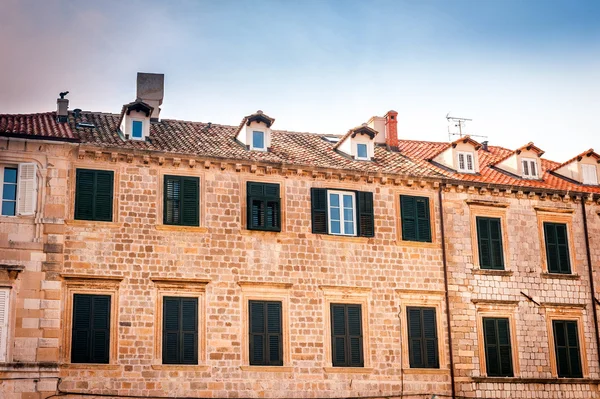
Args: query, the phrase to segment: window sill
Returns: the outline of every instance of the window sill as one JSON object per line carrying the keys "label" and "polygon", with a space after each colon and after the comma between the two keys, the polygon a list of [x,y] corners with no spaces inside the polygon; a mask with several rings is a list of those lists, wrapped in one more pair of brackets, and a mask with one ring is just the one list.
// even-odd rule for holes
{"label": "window sill", "polygon": [[557,279],[578,280],[582,277],[578,274],[566,274],[552,273],[544,272],[540,274],[542,278]]}
{"label": "window sill", "polygon": [[336,235],[316,234],[317,238],[322,240],[329,241],[345,242],[362,243],[368,243],[370,238],[372,237],[362,237],[352,236]]}
{"label": "window sill", "polygon": [[117,228],[121,227],[121,223],[117,222],[98,221],[88,220],[81,220],[71,219],[69,220],[65,220],[65,224],[69,226],[91,227],[98,228]]}
{"label": "window sill", "polygon": [[66,364],[61,364],[60,368],[73,369],[90,369],[111,370],[116,370],[122,367],[118,364],[107,364],[85,363],[64,363]]}
{"label": "window sill", "polygon": [[421,248],[441,248],[441,245],[436,242],[426,242],[414,241],[402,240],[398,240],[397,239],[396,244],[400,246],[410,247]]}
{"label": "window sill", "polygon": [[2,215],[4,216],[0,216],[0,223],[24,224],[30,224],[34,222],[35,221],[35,217],[34,215],[24,216],[6,216]]}
{"label": "window sill", "polygon": [[332,373],[353,374],[369,374],[373,372],[373,368],[371,367],[324,367],[323,370],[327,373]]}
{"label": "window sill", "polygon": [[600,379],[584,378],[560,378],[556,377],[552,378],[532,378],[510,377],[472,377],[472,381],[478,383],[513,383],[548,384],[596,384],[600,383]]}
{"label": "window sill", "polygon": [[195,365],[173,364],[151,364],[151,368],[155,370],[181,371],[208,371],[211,367],[207,365]]}
{"label": "window sill", "polygon": [[449,369],[431,368],[404,368],[403,371],[404,374],[447,374],[451,371]]}
{"label": "window sill", "polygon": [[293,367],[289,366],[240,366],[241,371],[256,372],[291,372],[293,371]]}
{"label": "window sill", "polygon": [[171,225],[157,224],[159,225],[155,225],[156,230],[163,231],[179,231],[188,232],[205,233],[209,230],[205,227],[201,226],[189,226]]}
{"label": "window sill", "polygon": [[512,270],[503,270],[487,269],[483,269],[479,268],[477,269],[473,269],[473,274],[486,275],[508,276],[514,275]]}
{"label": "window sill", "polygon": [[249,235],[270,236],[277,237],[284,236],[288,236],[285,232],[281,231],[262,230],[258,230],[248,229],[244,227],[243,226],[240,230],[240,234],[243,235]]}

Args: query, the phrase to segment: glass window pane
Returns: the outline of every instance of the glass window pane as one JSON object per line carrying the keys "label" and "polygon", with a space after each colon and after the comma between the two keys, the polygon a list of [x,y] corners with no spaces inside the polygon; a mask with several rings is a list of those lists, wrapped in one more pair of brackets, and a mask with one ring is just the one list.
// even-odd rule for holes
{"label": "glass window pane", "polygon": [[344,208],[344,220],[352,222],[353,220],[353,211],[352,209]]}
{"label": "glass window pane", "polygon": [[354,232],[354,224],[351,220],[350,222],[346,221],[344,224],[344,233],[347,234],[353,234]]}
{"label": "glass window pane", "polygon": [[4,183],[17,183],[17,168],[5,168],[4,171]]}
{"label": "glass window pane", "polygon": [[330,206],[335,207],[339,207],[339,196],[336,194],[330,194],[329,200],[330,202]]}
{"label": "glass window pane", "polygon": [[2,215],[5,216],[15,216],[15,210],[16,202],[8,201],[3,201],[2,206]]}
{"label": "glass window pane", "polygon": [[140,138],[142,137],[143,123],[144,122],[138,121],[133,121],[132,124],[132,137],[136,138]]}
{"label": "glass window pane", "polygon": [[18,187],[14,184],[4,184],[2,198],[4,200],[16,200],[16,187]]}
{"label": "glass window pane", "polygon": [[367,158],[367,145],[365,144],[357,144],[357,156],[360,158]]}
{"label": "glass window pane", "polygon": [[352,208],[352,196],[350,195],[344,195],[343,198],[344,203],[344,207],[348,208]]}
{"label": "glass window pane", "polygon": [[331,219],[339,221],[340,219],[340,209],[338,208],[332,207],[331,210]]}
{"label": "glass window pane", "polygon": [[264,132],[256,131],[254,131],[253,134],[253,148],[260,148],[260,149],[264,148]]}
{"label": "glass window pane", "polygon": [[331,233],[334,234],[339,234],[341,233],[340,228],[340,222],[338,221],[333,221],[332,219],[331,224]]}

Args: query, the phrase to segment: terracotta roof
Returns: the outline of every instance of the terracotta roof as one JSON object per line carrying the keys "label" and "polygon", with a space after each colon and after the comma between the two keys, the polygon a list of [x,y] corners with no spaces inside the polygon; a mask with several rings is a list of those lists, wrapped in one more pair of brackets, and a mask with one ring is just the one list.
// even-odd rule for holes
{"label": "terracotta roof", "polygon": [[467,136],[463,136],[456,140],[452,142],[448,143],[443,143],[446,144],[442,147],[440,147],[434,154],[433,153],[429,159],[432,159],[436,157],[449,148],[458,146],[456,145],[462,142],[463,143],[469,143],[473,145],[475,149],[475,150],[479,150],[481,148],[481,144],[471,138],[469,137],[471,136],[465,135]]}
{"label": "terracotta roof", "polygon": [[600,154],[596,153],[593,148],[591,148],[574,157],[558,165],[552,169],[553,171],[558,169],[575,161],[579,161],[585,156],[591,156],[595,158],[600,162]]}
{"label": "terracotta roof", "polygon": [[334,149],[337,149],[349,136],[354,137],[358,134],[367,134],[372,139],[379,133],[365,124],[362,125],[349,130],[343,137],[341,137],[339,141],[334,145]]}
{"label": "terracotta roof", "polygon": [[[488,146],[488,150],[478,149],[480,171],[475,174],[459,173],[434,164],[429,161],[437,154],[452,145],[452,143],[409,140],[399,140],[400,152],[389,151],[383,146],[376,146],[374,161],[362,161],[351,159],[335,151],[335,144],[324,139],[324,135],[273,130],[270,152],[250,151],[234,140],[238,127],[165,119],[151,124],[149,141],[124,140],[118,132],[120,114],[95,113],[83,111],[76,119],[71,112],[67,123],[61,124],[56,122],[55,113],[27,115],[0,115],[0,136],[11,136],[18,132],[22,136],[34,138],[47,138],[61,140],[78,140],[83,144],[107,148],[147,150],[222,159],[280,164],[292,166],[311,166],[338,170],[359,171],[373,174],[384,173],[461,182],[466,185],[473,184],[500,185],[517,189],[543,189],[567,191],[600,193],[600,188],[580,185],[551,173],[560,164],[541,158],[541,180],[527,180],[504,172],[492,166],[515,151],[497,146]],[[97,127],[77,127],[80,122],[91,123]],[[460,140],[469,140],[464,136]]]}

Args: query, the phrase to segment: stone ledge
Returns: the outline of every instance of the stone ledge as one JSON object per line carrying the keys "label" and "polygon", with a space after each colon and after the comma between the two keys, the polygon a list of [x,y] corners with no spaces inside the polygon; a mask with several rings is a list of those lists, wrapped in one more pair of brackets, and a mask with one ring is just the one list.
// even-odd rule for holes
{"label": "stone ledge", "polygon": [[371,367],[324,367],[323,370],[327,373],[331,373],[352,374],[368,374],[372,373],[374,369]]}
{"label": "stone ledge", "polygon": [[172,225],[156,224],[154,229],[161,231],[186,232],[204,233],[208,232],[208,228],[203,226],[186,226]]}
{"label": "stone ledge", "polygon": [[473,274],[486,275],[508,276],[511,276],[515,273],[511,270],[503,270],[483,269],[473,269]]}
{"label": "stone ledge", "polygon": [[77,220],[73,219],[71,220],[66,220],[65,223],[66,225],[76,227],[91,227],[95,229],[110,228],[120,228],[123,224],[119,222],[96,221],[84,220]]}
{"label": "stone ledge", "polygon": [[185,365],[171,364],[173,365],[165,364],[151,364],[151,368],[155,370],[180,371],[208,371],[211,367],[208,365]]}
{"label": "stone ledge", "polygon": [[542,278],[566,279],[569,280],[578,280],[582,278],[579,274],[563,274],[553,273],[543,272],[540,274]]}
{"label": "stone ledge", "polygon": [[60,365],[61,368],[68,369],[79,369],[102,370],[119,370],[122,366],[118,364],[107,364],[85,363],[76,363],[78,364],[70,363],[65,363]]}
{"label": "stone ledge", "polygon": [[404,368],[403,371],[404,374],[415,374],[419,375],[430,374],[442,374],[442,375],[450,373],[450,369],[430,368]]}
{"label": "stone ledge", "polygon": [[441,248],[441,243],[435,242],[425,242],[413,241],[401,240],[401,239],[395,241],[396,245],[401,246],[407,247],[422,248],[438,249]]}
{"label": "stone ledge", "polygon": [[600,384],[600,379],[584,378],[531,378],[509,377],[472,377],[472,381],[476,383],[501,383],[524,384]]}
{"label": "stone ledge", "polygon": [[506,208],[510,206],[510,203],[485,200],[467,200],[465,201],[468,205],[483,206],[501,208]]}
{"label": "stone ledge", "polygon": [[293,372],[293,367],[289,366],[240,366],[241,371],[254,372],[289,372]]}

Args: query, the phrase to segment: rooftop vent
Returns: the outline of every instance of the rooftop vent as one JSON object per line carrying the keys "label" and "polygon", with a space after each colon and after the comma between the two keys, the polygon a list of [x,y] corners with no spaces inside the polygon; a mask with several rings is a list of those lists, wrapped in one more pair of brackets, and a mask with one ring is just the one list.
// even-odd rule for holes
{"label": "rooftop vent", "polygon": [[341,137],[339,136],[323,136],[322,138],[326,141],[330,142],[331,143],[338,143],[340,141]]}
{"label": "rooftop vent", "polygon": [[95,124],[94,124],[90,122],[80,122],[75,126],[78,128],[96,128]]}

